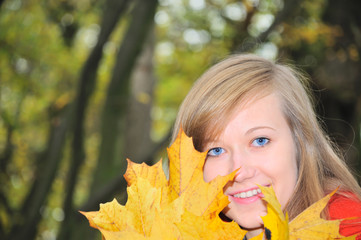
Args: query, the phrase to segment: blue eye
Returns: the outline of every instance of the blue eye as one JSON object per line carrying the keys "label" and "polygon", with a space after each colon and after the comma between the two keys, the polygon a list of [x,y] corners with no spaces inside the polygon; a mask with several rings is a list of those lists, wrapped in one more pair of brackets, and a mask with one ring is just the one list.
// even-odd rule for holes
{"label": "blue eye", "polygon": [[220,147],[215,147],[217,148],[213,148],[209,150],[207,155],[210,156],[218,156],[226,151],[224,149]]}
{"label": "blue eye", "polygon": [[265,145],[269,142],[269,139],[268,139],[264,137],[259,137],[261,138],[256,138],[254,141],[253,139],[252,146],[261,147]]}

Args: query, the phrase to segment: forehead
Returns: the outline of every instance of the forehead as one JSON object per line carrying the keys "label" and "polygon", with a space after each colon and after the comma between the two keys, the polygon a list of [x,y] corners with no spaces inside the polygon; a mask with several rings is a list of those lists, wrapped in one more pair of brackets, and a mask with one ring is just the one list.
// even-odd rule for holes
{"label": "forehead", "polygon": [[254,127],[271,125],[272,126],[278,126],[280,122],[285,122],[285,118],[282,109],[279,97],[275,94],[271,94],[264,97],[253,100],[241,105],[237,108],[230,121],[226,125],[226,129],[230,126],[240,125],[243,129],[252,128]]}
{"label": "forehead", "polygon": [[206,128],[204,132],[202,147],[205,143],[217,140],[220,136],[225,130],[228,125],[232,122],[236,120],[246,127],[251,127],[258,124],[266,123],[272,120],[275,121],[279,121],[284,119],[283,109],[281,99],[278,94],[270,93],[259,93],[261,94],[251,95],[245,98],[237,104],[229,108],[227,113],[226,108],[223,112],[223,115],[218,116],[214,116],[213,120]]}

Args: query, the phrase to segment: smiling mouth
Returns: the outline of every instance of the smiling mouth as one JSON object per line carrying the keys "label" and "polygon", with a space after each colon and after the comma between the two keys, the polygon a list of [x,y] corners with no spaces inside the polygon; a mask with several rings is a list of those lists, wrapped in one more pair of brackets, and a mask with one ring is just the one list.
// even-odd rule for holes
{"label": "smiling mouth", "polygon": [[241,198],[243,199],[252,197],[257,195],[261,193],[261,190],[258,188],[259,189],[255,189],[243,192],[238,193],[234,195],[231,195],[236,198]]}

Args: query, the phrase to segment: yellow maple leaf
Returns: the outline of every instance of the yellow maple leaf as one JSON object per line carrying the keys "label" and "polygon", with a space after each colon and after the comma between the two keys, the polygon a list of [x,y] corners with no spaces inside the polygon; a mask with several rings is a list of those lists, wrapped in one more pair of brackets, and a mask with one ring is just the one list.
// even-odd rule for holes
{"label": "yellow maple leaf", "polygon": [[[192,240],[199,239],[243,239],[246,233],[234,222],[223,222],[218,215],[222,209],[228,205],[228,199],[223,193],[223,188],[226,183],[234,178],[235,172],[227,176],[219,176],[207,184],[203,179],[203,169],[206,153],[200,153],[194,149],[192,140],[181,130],[176,140],[168,150],[168,155],[170,160],[169,173],[169,180],[167,180],[162,168],[161,161],[151,166],[144,164],[137,164],[128,160],[128,167],[124,176],[128,184],[127,190],[128,194],[128,200],[124,207],[115,200],[100,205],[100,210],[96,212],[82,212],[88,219],[91,226],[100,230],[105,240],[112,240],[133,239],[137,240],[174,239]],[[273,240],[304,239],[355,239],[355,237],[343,238],[339,233],[339,225],[341,220],[328,221],[321,218],[320,214],[332,195],[328,195],[307,209],[289,223],[288,217],[284,215],[272,187],[259,186],[267,203],[267,215],[263,217],[264,227],[270,231]],[[265,233],[264,232],[251,240],[263,240]]]}
{"label": "yellow maple leaf", "polygon": [[148,181],[153,187],[162,188],[167,186],[167,180],[163,171],[162,166],[162,162],[161,160],[152,166],[149,166],[144,163],[140,164],[133,163],[133,162],[128,159],[127,158],[128,166],[127,170],[124,176],[129,186],[136,182],[140,177],[148,180]]}
{"label": "yellow maple leaf", "polygon": [[207,153],[205,152],[201,153],[194,149],[192,139],[186,136],[186,134],[181,130],[172,146],[168,150],[168,154],[170,163],[169,170],[169,194],[172,200],[183,194],[186,207],[187,210],[197,215],[204,215],[213,214],[218,215],[221,210],[229,204],[228,197],[223,194],[223,188],[227,182],[234,178],[236,171],[226,176],[218,176],[210,182],[206,183],[203,178],[203,166]]}
{"label": "yellow maple leaf", "polygon": [[289,238],[288,219],[288,215],[285,216],[282,211],[281,205],[278,201],[272,186],[270,187],[266,187],[259,185],[261,190],[264,195],[264,199],[267,203],[267,215],[262,217],[261,217],[264,223],[264,227],[268,229],[271,233],[272,239],[284,240],[288,240]]}
{"label": "yellow maple leaf", "polygon": [[244,238],[246,231],[242,230],[235,222],[231,223],[225,222],[218,217],[202,216],[197,216],[187,211],[186,210],[182,217],[182,222],[176,224],[182,235],[183,239],[207,239],[211,240],[218,239],[230,239],[241,240]]}
{"label": "yellow maple leaf", "polygon": [[[339,234],[339,225],[342,220],[326,220],[321,217],[321,212],[326,206],[331,197],[337,190],[329,194],[309,207],[290,222],[289,226],[290,230],[290,239],[309,239],[313,240],[330,239],[356,239],[356,236],[347,237],[347,238]],[[306,237],[310,235],[312,237]]]}
{"label": "yellow maple leaf", "polygon": [[80,212],[88,218],[91,226],[99,229],[106,240],[135,239],[183,239],[187,240],[194,239],[243,239],[246,232],[239,227],[235,222],[223,222],[218,215],[222,209],[228,205],[228,199],[223,193],[223,188],[226,183],[234,178],[235,172],[226,176],[219,176],[207,184],[203,179],[203,166],[207,153],[200,153],[194,149],[192,140],[181,130],[176,140],[168,150],[168,155],[170,160],[169,173],[169,182],[166,178],[160,162],[150,167],[145,164],[136,164],[128,160],[128,167],[124,176],[128,184],[128,200],[124,207],[115,200],[105,204],[101,204],[99,212]]}
{"label": "yellow maple leaf", "polygon": [[262,217],[265,228],[270,230],[272,239],[283,240],[308,240],[341,239],[356,239],[356,236],[345,237],[339,234],[339,225],[342,220],[326,220],[321,217],[321,213],[326,206],[331,197],[337,190],[337,189],[312,205],[301,213],[289,223],[288,220],[288,216],[283,214],[281,206],[278,201],[272,187],[267,187],[259,186],[264,195],[264,199],[267,203],[267,210],[268,212],[266,216]]}

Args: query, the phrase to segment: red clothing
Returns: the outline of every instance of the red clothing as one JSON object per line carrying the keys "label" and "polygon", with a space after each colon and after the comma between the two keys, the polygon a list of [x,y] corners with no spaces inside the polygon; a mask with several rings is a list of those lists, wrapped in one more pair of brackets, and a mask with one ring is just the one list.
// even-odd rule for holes
{"label": "red clothing", "polygon": [[328,206],[329,214],[331,220],[338,219],[351,218],[355,219],[346,220],[342,221],[340,225],[340,234],[344,236],[350,236],[356,234],[358,234],[356,238],[357,240],[361,240],[361,201],[356,199],[352,199],[338,194],[335,194],[330,200]]}

